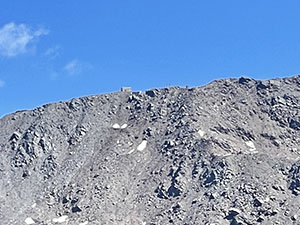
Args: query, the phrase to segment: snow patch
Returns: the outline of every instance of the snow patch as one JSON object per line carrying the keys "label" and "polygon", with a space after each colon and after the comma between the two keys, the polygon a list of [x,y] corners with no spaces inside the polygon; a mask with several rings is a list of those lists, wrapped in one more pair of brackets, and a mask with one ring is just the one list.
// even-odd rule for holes
{"label": "snow patch", "polygon": [[118,123],[114,123],[116,124],[113,124],[112,128],[113,126],[113,129],[120,129],[121,128],[119,124]]}
{"label": "snow patch", "polygon": [[113,129],[124,129],[128,127],[128,125],[126,123],[121,126],[117,123],[115,123],[114,125],[113,123],[113,127],[112,125]]}
{"label": "snow patch", "polygon": [[252,151],[255,151],[256,149],[256,148],[253,142],[251,141],[247,141],[245,142],[246,144],[250,149],[248,150]]}
{"label": "snow patch", "polygon": [[79,223],[79,225],[87,225],[88,223],[88,221],[86,221],[82,223]]}
{"label": "snow patch", "polygon": [[198,134],[202,137],[206,134],[205,131],[200,130],[199,129]]}
{"label": "snow patch", "polygon": [[65,215],[57,218],[53,218],[52,222],[53,221],[55,223],[62,223],[66,221],[68,217],[69,216]]}
{"label": "snow patch", "polygon": [[119,128],[123,129],[127,128],[128,125],[126,124],[124,124]]}
{"label": "snow patch", "polygon": [[35,222],[32,218],[28,217],[25,219],[25,223],[28,225],[36,224],[35,223]]}
{"label": "snow patch", "polygon": [[34,204],[33,203],[31,207],[34,208],[38,205],[35,203]]}
{"label": "snow patch", "polygon": [[144,140],[138,145],[137,150],[139,151],[143,151],[147,146],[147,142],[148,141]]}

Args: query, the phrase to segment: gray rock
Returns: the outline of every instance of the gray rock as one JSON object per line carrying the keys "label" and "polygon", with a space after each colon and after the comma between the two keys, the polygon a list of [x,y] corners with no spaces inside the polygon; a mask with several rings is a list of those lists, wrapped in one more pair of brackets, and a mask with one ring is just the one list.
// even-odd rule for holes
{"label": "gray rock", "polygon": [[[0,118],[0,224],[19,225],[24,223],[27,217],[39,225],[54,224],[53,219],[63,224],[76,225],[81,223],[111,225],[117,224],[139,225],[170,224],[174,225],[209,224],[296,224],[300,194],[300,165],[299,161],[300,129],[299,121],[300,97],[299,89],[300,76],[258,82],[249,78],[217,80],[203,87],[187,88],[173,87],[142,92],[123,91],[109,94],[92,96],[46,105],[30,111],[20,111]],[[126,125],[126,129],[113,129],[113,124]],[[139,146],[143,141],[147,143],[141,151]]]}

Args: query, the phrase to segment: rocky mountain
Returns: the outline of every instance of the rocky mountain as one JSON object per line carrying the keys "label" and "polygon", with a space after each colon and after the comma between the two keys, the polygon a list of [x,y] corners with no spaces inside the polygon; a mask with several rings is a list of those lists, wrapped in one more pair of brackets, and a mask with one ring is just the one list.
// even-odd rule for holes
{"label": "rocky mountain", "polygon": [[237,79],[228,79],[215,81],[203,87],[189,88],[174,87],[162,89],[155,89],[144,92],[133,92],[127,89],[115,93],[79,98],[68,101],[45,105],[29,111],[21,111],[5,116],[0,120],[0,220],[2,225],[57,225],[166,225],[173,224],[177,225],[300,224],[300,75],[288,78],[259,81],[244,77]]}

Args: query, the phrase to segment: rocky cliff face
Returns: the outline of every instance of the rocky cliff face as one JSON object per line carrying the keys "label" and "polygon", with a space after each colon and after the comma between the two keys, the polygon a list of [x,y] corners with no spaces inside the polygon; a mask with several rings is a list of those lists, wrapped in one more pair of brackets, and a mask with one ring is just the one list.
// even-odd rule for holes
{"label": "rocky cliff face", "polygon": [[208,224],[208,225],[239,224],[300,224],[300,75],[290,78],[259,81],[247,78],[219,80],[199,88],[181,88],[177,87],[149,90],[144,93],[127,91],[81,98],[43,106],[31,111],[22,111],[3,117],[0,122],[0,224],[11,225],[33,224],[44,225],[56,224],[81,225],[166,225],[170,224],[183,225]]}

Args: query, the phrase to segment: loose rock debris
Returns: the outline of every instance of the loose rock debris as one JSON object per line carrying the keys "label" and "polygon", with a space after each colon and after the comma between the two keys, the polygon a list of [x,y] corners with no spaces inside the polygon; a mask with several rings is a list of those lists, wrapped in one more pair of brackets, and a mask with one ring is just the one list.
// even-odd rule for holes
{"label": "loose rock debris", "polygon": [[195,225],[240,225],[299,224],[300,203],[300,111],[300,76],[294,76],[289,78],[259,81],[248,78],[218,80],[202,87],[190,88],[171,87],[140,92],[127,91],[80,98],[69,101],[45,105],[33,110],[17,112],[0,118],[0,224],[9,225],[56,225],[92,225],[96,224],[111,225]]}

